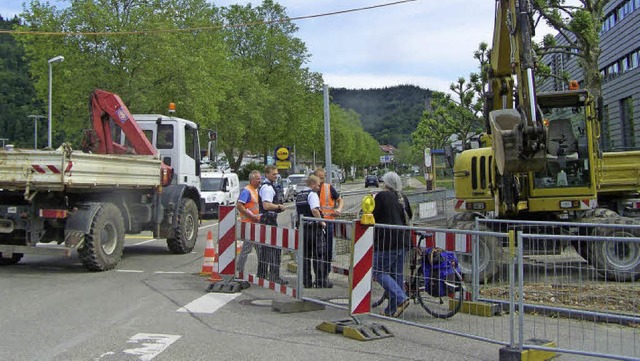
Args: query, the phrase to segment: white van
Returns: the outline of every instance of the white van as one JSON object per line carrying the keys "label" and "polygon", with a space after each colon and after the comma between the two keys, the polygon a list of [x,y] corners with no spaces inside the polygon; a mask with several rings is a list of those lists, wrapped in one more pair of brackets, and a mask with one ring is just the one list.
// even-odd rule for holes
{"label": "white van", "polygon": [[201,198],[205,201],[205,206],[203,214],[204,217],[218,215],[218,206],[235,204],[239,196],[240,190],[240,185],[237,173],[216,171],[203,171],[201,174]]}

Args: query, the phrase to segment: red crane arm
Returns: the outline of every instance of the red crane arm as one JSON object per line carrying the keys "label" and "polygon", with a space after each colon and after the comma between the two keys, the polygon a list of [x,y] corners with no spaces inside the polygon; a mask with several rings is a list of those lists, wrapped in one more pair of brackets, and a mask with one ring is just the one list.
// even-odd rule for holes
{"label": "red crane arm", "polygon": [[122,154],[127,153],[127,148],[113,141],[111,130],[111,120],[122,129],[128,141],[133,148],[136,154],[143,155],[152,155],[157,156],[157,151],[144,134],[127,108],[118,95],[103,90],[97,89],[92,92],[90,105],[93,127],[99,140],[99,143],[96,152],[102,154]]}
{"label": "red crane arm", "polygon": [[[97,149],[93,150],[100,154],[124,154],[128,152],[129,148],[113,141],[111,130],[111,121],[122,129],[128,142],[133,147],[135,154],[158,156],[158,152],[145,135],[119,96],[103,90],[97,89],[91,93],[90,107],[94,132],[98,138]],[[173,172],[172,168],[161,162],[161,181],[162,185],[167,185],[171,183],[172,176]]]}

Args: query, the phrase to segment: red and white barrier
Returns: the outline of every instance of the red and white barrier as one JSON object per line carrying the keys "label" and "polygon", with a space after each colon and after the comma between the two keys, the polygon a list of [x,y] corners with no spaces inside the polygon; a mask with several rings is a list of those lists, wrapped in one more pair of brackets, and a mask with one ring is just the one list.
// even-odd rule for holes
{"label": "red and white barrier", "polygon": [[[433,247],[441,248],[448,251],[452,251],[462,253],[471,253],[472,249],[472,234],[460,234],[449,232],[437,232],[428,232],[424,241],[419,244],[428,248]],[[414,232],[413,236],[414,238],[413,242],[415,246],[417,241],[417,236]]]}
{"label": "red and white barrier", "polygon": [[[273,246],[294,251],[298,251],[298,240],[299,234],[298,230],[267,225],[257,223],[241,222],[235,222],[234,216],[234,225],[233,238],[242,240],[246,242],[250,241],[260,245],[264,245]],[[261,287],[271,289],[277,292],[293,297],[298,297],[297,289],[273,282],[266,279],[260,278],[253,274],[244,272],[238,274],[238,277]],[[236,250],[233,246],[233,258],[236,254]],[[222,229],[222,220],[220,227]],[[235,269],[235,262],[233,267]]]}
{"label": "red and white barrier", "polygon": [[349,309],[351,315],[365,314],[370,312],[371,306],[371,291],[372,277],[373,255],[373,234],[374,228],[361,225],[360,221],[356,221],[352,259],[352,269],[350,272],[350,294]]}
{"label": "red and white barrier", "polygon": [[279,227],[255,223],[239,222],[236,233],[236,237],[239,239],[252,241],[259,244],[275,246],[292,250],[298,250],[298,230]]}
{"label": "red and white barrier", "polygon": [[236,223],[237,215],[235,206],[226,206],[220,205],[218,210],[219,214],[218,239],[218,271],[221,276],[235,276],[236,239],[235,235],[236,231]]}

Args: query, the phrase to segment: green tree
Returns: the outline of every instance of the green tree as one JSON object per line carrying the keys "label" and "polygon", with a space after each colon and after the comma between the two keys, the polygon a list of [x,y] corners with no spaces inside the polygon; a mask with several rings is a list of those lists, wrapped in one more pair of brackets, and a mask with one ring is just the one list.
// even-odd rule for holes
{"label": "green tree", "polygon": [[[29,76],[27,64],[24,59],[24,51],[9,34],[0,34],[0,138],[5,138],[7,143],[13,144],[17,147],[34,147],[34,127],[33,120],[27,117],[31,115],[43,115],[47,113],[43,103],[36,100],[36,93]],[[0,17],[0,28],[6,30],[12,29],[20,24],[19,18],[15,17],[9,20]],[[41,148],[46,143],[46,122],[39,120],[38,144]]]}
{"label": "green tree", "polygon": [[534,7],[540,16],[553,28],[558,31],[564,42],[558,43],[553,35],[544,36],[541,47],[541,55],[552,53],[566,54],[578,57],[578,63],[583,70],[584,86],[597,97],[601,96],[601,78],[599,70],[599,58],[601,51],[599,34],[602,27],[604,9],[611,0],[580,0],[580,5],[569,4],[564,0],[534,0]]}
{"label": "green tree", "polygon": [[421,155],[425,148],[441,149],[455,141],[460,141],[463,149],[467,149],[470,145],[471,138],[482,132],[484,123],[481,117],[482,112],[485,107],[485,96],[484,92],[488,79],[487,70],[490,52],[486,43],[482,42],[474,53],[474,57],[479,63],[479,72],[470,74],[468,80],[463,77],[458,78],[457,82],[450,84],[450,90],[455,96],[442,93],[434,93],[431,105],[431,110],[424,112],[421,120],[416,129],[412,134],[413,148],[415,156]]}
{"label": "green tree", "polygon": [[48,86],[47,59],[62,54],[66,61],[55,65],[53,86],[54,130],[57,143],[67,140],[78,141],[82,129],[90,126],[87,120],[87,99],[92,89],[99,88],[118,93],[133,113],[161,113],[170,101],[178,104],[178,115],[207,126],[217,115],[216,110],[224,89],[219,88],[229,61],[222,38],[214,31],[176,31],[181,29],[215,25],[216,14],[214,9],[203,0],[162,0],[151,3],[144,1],[113,2],[106,0],[73,1],[70,6],[61,10],[46,3],[34,1],[24,14],[25,24],[21,29],[51,32],[69,32],[75,35],[59,36],[16,35],[16,39],[24,46],[39,99],[46,99]]}
{"label": "green tree", "polygon": [[[225,152],[234,165],[238,165],[246,150],[267,155],[278,145],[289,145],[296,142],[298,153],[304,153],[307,149],[304,140],[308,139],[310,129],[316,129],[312,124],[317,123],[314,116],[321,112],[316,99],[319,95],[309,97],[309,93],[317,92],[321,84],[320,76],[303,67],[309,57],[305,44],[294,36],[298,29],[296,25],[288,21],[275,21],[287,18],[285,8],[270,0],[265,0],[260,6],[254,7],[250,4],[244,6],[234,5],[227,8],[222,8],[221,13],[228,26],[224,32],[225,40],[231,52],[231,58],[241,72],[245,72],[234,94],[242,96],[225,109],[225,124],[220,124]],[[233,131],[227,132],[227,127],[233,127]],[[297,143],[301,138],[303,142]],[[253,24],[248,26],[241,24]]]}

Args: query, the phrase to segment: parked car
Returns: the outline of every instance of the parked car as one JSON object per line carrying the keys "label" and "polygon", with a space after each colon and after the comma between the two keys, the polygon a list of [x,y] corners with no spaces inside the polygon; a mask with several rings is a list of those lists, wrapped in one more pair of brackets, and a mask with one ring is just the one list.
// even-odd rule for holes
{"label": "parked car", "polygon": [[293,201],[295,198],[294,194],[295,190],[295,188],[291,183],[291,182],[288,178],[284,178],[279,181],[279,184],[282,188],[282,190],[284,198],[284,202],[286,202]]}
{"label": "parked car", "polygon": [[293,189],[293,198],[295,199],[299,190],[303,188],[305,186],[305,182],[307,177],[307,175],[303,174],[291,174],[287,179],[289,180],[290,184]]}
{"label": "parked car", "polygon": [[235,204],[240,192],[240,185],[238,177],[236,173],[228,172],[210,171],[206,171],[201,174],[201,197],[204,201],[205,205],[203,212],[203,218],[218,216],[218,209],[219,205],[228,205]]}
{"label": "parked car", "polygon": [[375,175],[367,175],[365,179],[365,188],[369,187],[370,186],[378,187],[379,185],[379,181],[377,176]]}

